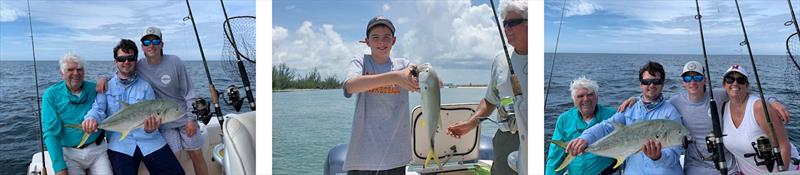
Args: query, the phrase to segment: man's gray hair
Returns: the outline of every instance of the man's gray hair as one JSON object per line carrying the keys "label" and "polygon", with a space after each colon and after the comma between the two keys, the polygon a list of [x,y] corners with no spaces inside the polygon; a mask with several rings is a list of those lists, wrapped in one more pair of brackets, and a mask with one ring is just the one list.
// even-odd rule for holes
{"label": "man's gray hair", "polygon": [[589,93],[593,92],[597,92],[599,87],[596,81],[589,79],[584,76],[582,76],[572,81],[571,85],[570,86],[570,90],[572,98],[575,98],[576,94],[576,91],[581,88],[586,88],[589,92]]}
{"label": "man's gray hair", "polygon": [[500,3],[500,16],[501,20],[505,18],[508,13],[508,12],[513,11],[522,16],[523,19],[528,19],[528,1],[526,0],[501,0]]}
{"label": "man's gray hair", "polygon": [[66,53],[59,61],[60,69],[62,74],[66,72],[67,70],[67,63],[69,62],[73,62],[78,64],[79,68],[83,68],[85,64],[84,60],[79,56],[73,53]]}

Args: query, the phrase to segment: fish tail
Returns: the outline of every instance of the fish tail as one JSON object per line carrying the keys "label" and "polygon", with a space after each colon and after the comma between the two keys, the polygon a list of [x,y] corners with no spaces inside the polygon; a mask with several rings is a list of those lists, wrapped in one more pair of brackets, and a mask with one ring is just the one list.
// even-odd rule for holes
{"label": "fish tail", "polygon": [[561,171],[569,165],[569,163],[576,157],[571,154],[566,153],[567,155],[567,156],[562,162],[556,170],[557,171]]}
{"label": "fish tail", "polygon": [[122,135],[122,137],[118,140],[120,141],[124,140],[127,136],[129,132],[130,131],[125,131],[121,133]]}
{"label": "fish tail", "polygon": [[82,137],[80,142],[77,147],[82,147],[88,139],[90,135],[88,134],[90,133],[84,133]]}

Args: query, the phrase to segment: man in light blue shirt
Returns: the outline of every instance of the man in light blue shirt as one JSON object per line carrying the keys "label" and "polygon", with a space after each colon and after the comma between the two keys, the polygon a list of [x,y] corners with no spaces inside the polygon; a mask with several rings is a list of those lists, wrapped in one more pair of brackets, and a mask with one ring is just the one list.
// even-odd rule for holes
{"label": "man in light blue shirt", "polygon": [[[114,174],[120,175],[129,174],[133,175],[138,174],[140,162],[144,162],[150,174],[185,174],[175,156],[167,145],[165,140],[158,130],[161,120],[151,115],[145,120],[144,127],[132,130],[125,139],[121,140],[122,134],[114,131],[107,131],[109,144],[108,156],[112,165]],[[135,73],[135,69],[138,51],[134,42],[123,38],[114,49],[115,64],[118,70],[114,77],[108,83],[108,91],[104,93],[98,93],[92,108],[86,115],[83,122],[84,131],[91,133],[97,130],[97,123],[101,122],[107,117],[122,109],[122,105],[118,101],[132,104],[142,101],[155,99],[155,93],[151,86],[145,81],[141,80]]]}
{"label": "man in light blue shirt", "polygon": [[[665,72],[662,65],[651,61],[641,68],[639,72],[640,87],[642,94],[638,99],[635,105],[620,113],[617,113],[610,118],[584,131],[582,135],[568,144],[566,148],[571,154],[576,155],[582,153],[587,146],[597,141],[615,130],[611,123],[617,123],[625,125],[631,125],[641,121],[657,119],[667,119],[682,123],[681,116],[677,109],[664,99],[661,92],[663,88]],[[623,170],[623,174],[657,174],[680,175],[684,173],[679,162],[680,155],[683,150],[681,146],[662,148],[661,143],[653,140],[647,140],[641,148],[641,152],[629,156],[625,161],[626,164]]]}

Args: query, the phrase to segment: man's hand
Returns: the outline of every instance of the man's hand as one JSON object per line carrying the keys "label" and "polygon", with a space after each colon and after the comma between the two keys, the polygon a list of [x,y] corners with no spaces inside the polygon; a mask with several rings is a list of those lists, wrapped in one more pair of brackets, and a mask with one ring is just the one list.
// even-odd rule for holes
{"label": "man's hand", "polygon": [[96,88],[96,92],[99,93],[104,93],[106,90],[106,85],[108,81],[108,78],[104,76],[101,76],[97,78]]}
{"label": "man's hand", "polygon": [[584,139],[576,138],[568,143],[565,149],[568,152],[574,156],[576,156],[583,153],[586,147],[587,147],[587,143]]}
{"label": "man's hand", "polygon": [[95,120],[95,119],[90,118],[85,120],[82,123],[82,127],[84,132],[87,133],[92,133],[96,131],[97,129],[98,124],[97,123]]}
{"label": "man's hand", "polygon": [[144,120],[144,129],[146,133],[151,133],[157,129],[160,126],[161,120],[162,119],[156,116],[158,115],[152,114]]}
{"label": "man's hand", "polygon": [[415,92],[419,90],[419,83],[416,77],[412,76],[411,69],[412,71],[412,67],[416,67],[416,65],[412,65],[404,69],[397,71],[394,72],[393,80],[396,84],[405,89],[409,91]]}
{"label": "man's hand", "polygon": [[661,150],[662,146],[660,142],[654,140],[648,139],[645,143],[641,149],[644,154],[653,160],[657,160],[661,158]]}
{"label": "man's hand", "polygon": [[185,126],[186,126],[187,135],[190,137],[193,137],[196,133],[197,128],[197,124],[195,120],[189,120]]}
{"label": "man's hand", "polygon": [[68,175],[67,169],[64,169],[56,173],[56,175]]}
{"label": "man's hand", "polygon": [[471,118],[466,121],[463,121],[455,123],[450,124],[447,129],[447,134],[452,136],[456,138],[461,138],[461,136],[465,134],[475,128],[476,128],[477,124],[478,124],[477,119],[475,119],[471,117]]}
{"label": "man's hand", "polygon": [[621,103],[618,108],[617,112],[624,112],[626,108],[633,106],[636,102],[636,97],[630,97]]}

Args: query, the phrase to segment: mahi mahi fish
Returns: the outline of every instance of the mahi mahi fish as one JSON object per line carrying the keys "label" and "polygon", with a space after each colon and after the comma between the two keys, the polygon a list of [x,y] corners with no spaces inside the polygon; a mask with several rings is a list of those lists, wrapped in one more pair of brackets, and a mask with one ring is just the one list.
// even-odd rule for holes
{"label": "mahi mahi fish", "polygon": [[[628,156],[640,151],[647,139],[652,139],[661,143],[665,147],[682,145],[685,137],[689,132],[682,124],[672,120],[662,119],[654,119],[640,122],[627,126],[617,123],[612,123],[616,129],[606,136],[585,148],[585,152],[605,157],[613,158],[617,160],[615,168],[621,165]],[[575,158],[572,154],[568,154],[556,171],[560,171],[564,168]],[[554,140],[553,143],[561,147],[567,147],[563,141]]]}
{"label": "mahi mahi fish", "polygon": [[443,166],[443,163],[439,162],[437,153],[435,151],[435,135],[441,124],[440,113],[440,81],[438,75],[433,67],[428,63],[426,63],[421,65],[417,66],[419,85],[421,95],[424,120],[421,122],[420,127],[426,127],[427,123],[426,133],[430,139],[430,146],[427,157],[424,164],[426,167],[432,157],[440,168]]}
{"label": "mahi mahi fish", "polygon": [[[156,115],[160,118],[162,123],[165,123],[177,120],[184,115],[184,111],[180,107],[174,100],[157,99],[155,100],[149,100],[143,101],[130,105],[122,101],[117,101],[123,106],[121,110],[117,111],[116,113],[102,121],[98,126],[99,129],[118,132],[122,134],[121,140],[125,139],[129,132],[135,129],[143,127],[145,119],[152,114]],[[85,132],[78,146],[82,146],[88,138],[89,134]]]}

